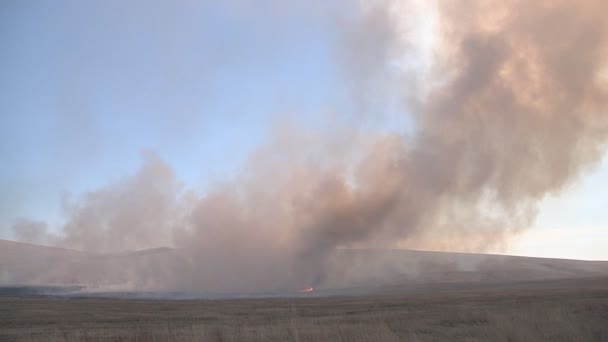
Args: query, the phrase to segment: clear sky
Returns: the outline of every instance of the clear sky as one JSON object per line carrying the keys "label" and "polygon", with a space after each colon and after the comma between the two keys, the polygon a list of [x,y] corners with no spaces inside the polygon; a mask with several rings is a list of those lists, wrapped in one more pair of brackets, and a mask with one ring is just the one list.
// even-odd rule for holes
{"label": "clear sky", "polygon": [[[286,6],[247,2],[180,1],[178,5],[171,1],[25,1],[7,0],[0,4],[0,208],[0,238],[12,239],[10,226],[20,217],[30,217],[54,223],[61,222],[61,195],[89,191],[133,173],[140,165],[140,152],[153,149],[172,166],[181,181],[202,191],[210,184],[237,172],[247,156],[268,138],[269,122],[287,112],[314,127],[315,117],[326,112],[352,112],[352,103],[346,100],[349,81],[336,63],[339,52],[335,50],[336,31],[331,27],[332,12],[330,5]],[[547,199],[542,205],[535,227],[529,230],[505,252],[524,255],[598,259],[608,259],[608,162],[604,162],[559,196]],[[381,124],[381,129],[400,131],[408,129],[390,122]]]}

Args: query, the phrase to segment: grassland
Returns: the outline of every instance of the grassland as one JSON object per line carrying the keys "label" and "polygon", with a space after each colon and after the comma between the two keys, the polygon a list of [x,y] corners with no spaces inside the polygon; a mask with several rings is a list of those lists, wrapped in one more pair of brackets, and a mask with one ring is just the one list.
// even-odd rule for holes
{"label": "grassland", "polygon": [[390,295],[369,295],[363,296],[220,300],[190,300],[184,301],[46,297],[32,298],[0,297],[0,341],[608,341],[608,278],[603,278],[583,279],[526,283],[513,286],[504,284],[480,288],[461,286],[456,290],[434,288],[414,293],[392,291]]}

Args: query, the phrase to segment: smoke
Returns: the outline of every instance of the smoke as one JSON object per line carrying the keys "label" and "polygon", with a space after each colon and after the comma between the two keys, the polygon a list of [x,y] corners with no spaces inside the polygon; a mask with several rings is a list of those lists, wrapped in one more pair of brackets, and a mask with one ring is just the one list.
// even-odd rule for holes
{"label": "smoke", "polygon": [[169,236],[177,210],[180,188],[170,167],[149,151],[143,155],[144,164],[137,174],[116,184],[86,194],[75,203],[65,198],[63,204],[65,215],[68,219],[61,231],[65,235],[62,245],[79,250],[99,252],[114,252],[164,246],[170,241]]}
{"label": "smoke", "polygon": [[[548,195],[557,193],[600,159],[608,136],[608,83],[605,78],[608,42],[607,3],[603,1],[476,1],[439,1],[430,6],[436,24],[430,62],[417,75],[398,60],[417,57],[405,49],[414,49],[410,21],[411,7],[400,2],[373,2],[361,7],[355,20],[337,20],[336,25],[344,38],[337,47],[338,59],[352,82],[355,105],[369,106],[362,112],[372,114],[379,97],[373,85],[380,82],[387,93],[399,95],[400,111],[414,122],[410,134],[369,133],[363,125],[323,134],[277,124],[274,140],[253,154],[239,176],[202,194],[182,188],[170,168],[155,156],[147,156],[139,173],[121,182],[93,192],[65,205],[67,219],[56,244],[86,251],[114,252],[170,245],[178,248],[184,256],[179,265],[173,265],[171,284],[174,288],[216,291],[261,291],[312,285],[323,282],[326,262],[337,248],[370,244],[466,251],[481,251],[506,245],[510,238],[533,223],[539,201]],[[38,241],[43,225],[20,222],[14,226],[16,238]]]}
{"label": "smoke", "polygon": [[46,223],[42,221],[32,220],[25,218],[20,218],[13,224],[13,229],[15,233],[15,239],[19,241],[26,241],[30,243],[46,245],[51,245],[56,243],[56,239],[53,235],[48,232],[48,227]]}

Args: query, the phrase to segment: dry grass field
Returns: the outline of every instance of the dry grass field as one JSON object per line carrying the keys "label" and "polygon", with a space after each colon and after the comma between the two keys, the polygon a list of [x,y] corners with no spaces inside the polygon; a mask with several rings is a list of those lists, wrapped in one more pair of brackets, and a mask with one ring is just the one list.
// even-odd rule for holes
{"label": "dry grass field", "polygon": [[0,298],[0,341],[608,341],[608,278],[591,278],[483,286],[460,286],[456,289],[434,287],[426,291],[400,292],[394,289],[383,295],[224,300],[151,300],[39,297],[17,297],[7,296]]}

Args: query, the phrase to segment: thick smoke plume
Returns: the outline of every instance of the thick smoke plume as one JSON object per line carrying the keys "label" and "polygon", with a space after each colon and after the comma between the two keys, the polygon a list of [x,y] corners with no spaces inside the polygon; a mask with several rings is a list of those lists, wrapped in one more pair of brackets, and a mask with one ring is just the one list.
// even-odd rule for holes
{"label": "thick smoke plume", "polygon": [[[399,95],[403,114],[411,116],[414,127],[409,135],[371,134],[361,127],[345,129],[339,138],[298,131],[296,127],[278,126],[273,142],[257,151],[234,181],[218,185],[203,196],[183,189],[168,166],[154,156],[148,156],[140,172],[124,182],[101,189],[65,205],[68,219],[56,240],[58,245],[95,252],[116,252],[169,245],[179,248],[185,256],[166,268],[157,270],[156,287],[161,288],[212,291],[267,291],[315,285],[323,281],[325,263],[336,248],[368,244],[451,250],[481,251],[503,245],[515,234],[532,224],[538,204],[546,195],[557,193],[600,159],[608,136],[608,20],[608,2],[600,0],[566,1],[438,1],[431,6],[436,22],[431,64],[415,77],[410,69],[393,66],[413,46],[408,28],[409,7],[400,2],[380,2],[364,5],[357,20],[339,20],[336,24],[345,39],[337,49],[340,62],[351,77],[358,104],[367,106],[364,115],[374,110],[374,82],[386,81],[382,89]],[[41,237],[42,224],[22,222],[14,226],[18,238]],[[385,80],[386,72],[396,76]]]}

